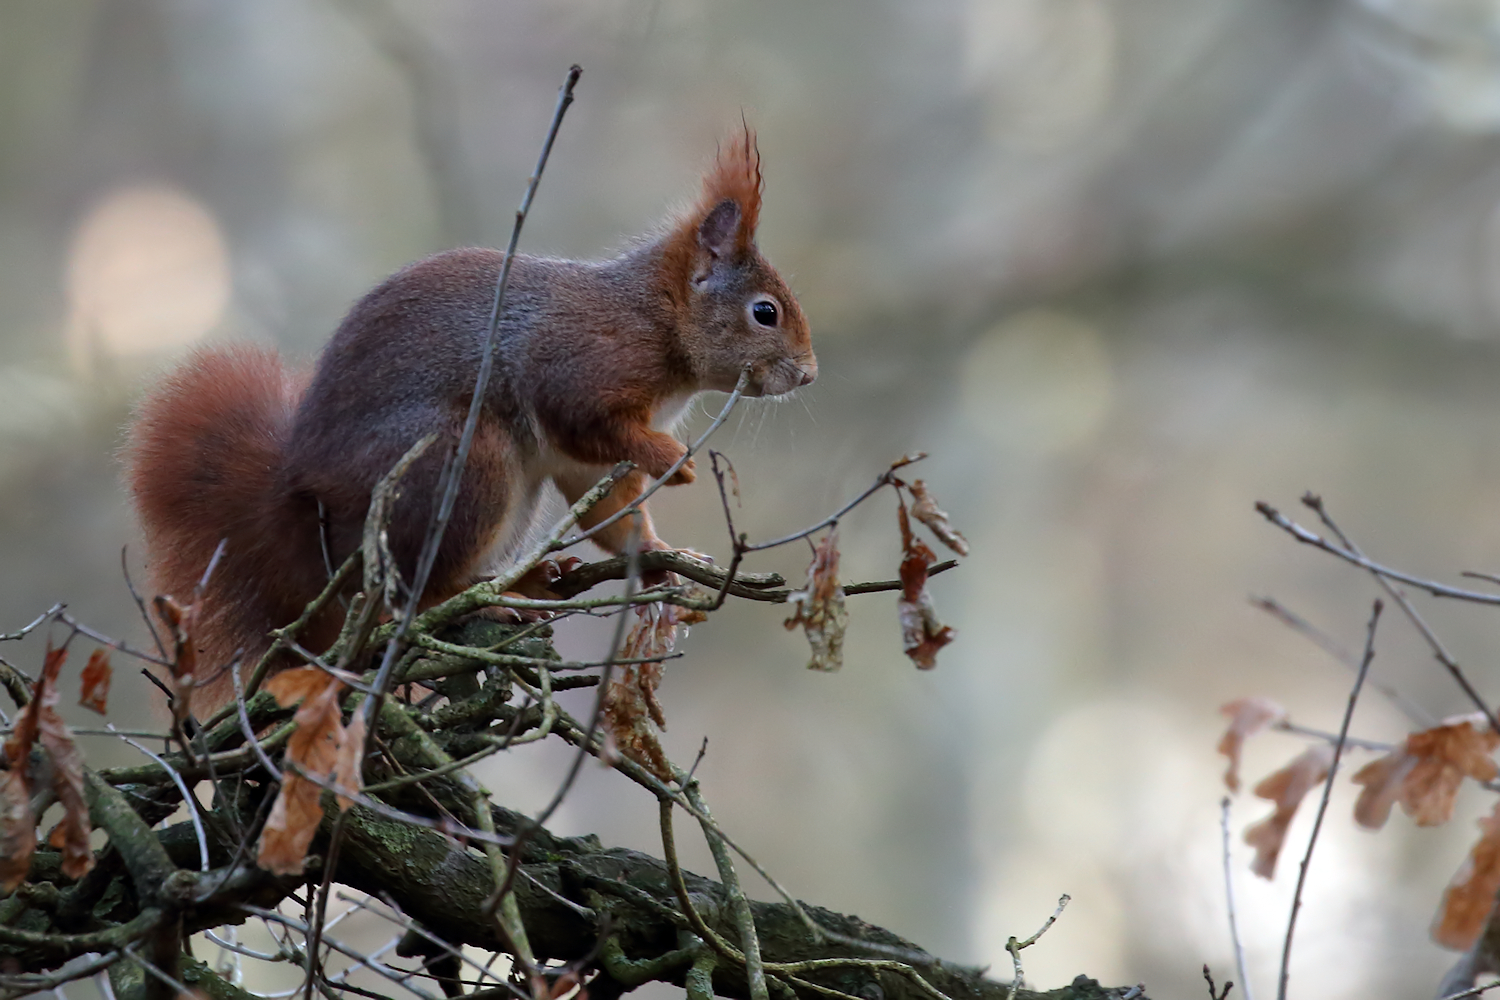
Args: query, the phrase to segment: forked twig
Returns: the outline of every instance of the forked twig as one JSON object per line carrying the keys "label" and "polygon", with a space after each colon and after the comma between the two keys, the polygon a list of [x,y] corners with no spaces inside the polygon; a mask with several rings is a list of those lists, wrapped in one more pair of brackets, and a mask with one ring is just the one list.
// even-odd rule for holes
{"label": "forked twig", "polygon": [[1014,1000],[1024,978],[1020,955],[1020,951],[1035,944],[1058,919],[1072,898],[1067,894],[1063,894],[1060,898],[1056,909],[1037,932],[1023,941],[1018,941],[1013,935],[1007,940],[1006,949],[1012,956],[1014,968],[1014,977],[1007,991],[1007,1000]]}
{"label": "forked twig", "polygon": [[[1372,576],[1396,603],[1426,642],[1436,658],[1485,715],[1493,731],[1500,735],[1500,721],[1474,688],[1456,661],[1439,638],[1403,592],[1380,574],[1372,572]],[[1308,492],[1301,501],[1319,516],[1320,521],[1334,534],[1348,551],[1362,557],[1363,553],[1333,520],[1321,498]]]}

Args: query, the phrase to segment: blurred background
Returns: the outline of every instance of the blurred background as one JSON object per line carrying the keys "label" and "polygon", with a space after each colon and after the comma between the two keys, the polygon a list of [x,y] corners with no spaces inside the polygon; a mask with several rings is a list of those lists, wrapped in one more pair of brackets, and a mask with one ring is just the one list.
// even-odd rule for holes
{"label": "blurred background", "polygon": [[[10,0],[0,13],[0,631],[18,627],[59,599],[100,630],[145,640],[119,567],[122,545],[139,577],[141,553],[113,458],[133,399],[190,344],[250,339],[310,361],[351,301],[401,263],[456,244],[502,245],[568,63],[586,70],[522,240],[524,251],[581,257],[606,255],[696,192],[697,175],[742,113],[758,130],[767,183],[761,245],[797,291],[813,326],[822,377],[792,400],[743,406],[714,442],[736,462],[751,539],[792,532],[837,506],[908,449],[932,452],[919,471],[973,544],[973,556],[931,588],[958,637],[929,674],[905,660],[889,594],[856,599],[843,673],[809,673],[803,636],[781,630],[784,608],[734,605],[694,631],[663,685],[672,755],[688,762],[708,735],[704,792],[729,830],[800,897],[886,925],[944,956],[1009,972],[1005,938],[1032,934],[1066,891],[1072,906],[1025,959],[1029,979],[1052,988],[1080,973],[1172,997],[1198,992],[1203,962],[1233,979],[1220,853],[1220,703],[1248,693],[1278,698],[1301,724],[1336,729],[1350,678],[1345,668],[1247,602],[1268,593],[1357,648],[1375,589],[1369,580],[1270,529],[1251,509],[1260,498],[1291,511],[1310,488],[1372,556],[1427,576],[1500,569],[1500,9],[1495,0],[844,0],[714,3],[703,0]],[[1420,831],[1399,814],[1379,835],[1354,830],[1342,781],[1313,865],[1292,968],[1295,991],[1332,998],[1428,996],[1453,957],[1427,941],[1428,921],[1491,803],[1469,788],[1450,826]],[[1271,806],[1244,795],[1234,808],[1234,868],[1253,985],[1269,994],[1310,807],[1297,819],[1275,883],[1252,879],[1239,831]],[[592,767],[554,826],[658,853],[654,805],[619,776]],[[1375,673],[1439,717],[1468,707],[1404,622],[1387,614]],[[1422,604],[1482,692],[1499,699],[1495,609]],[[846,580],[892,578],[899,556],[892,498],[882,494],[842,525]],[[703,479],[653,502],[660,533],[678,545],[728,554],[717,496]],[[502,757],[482,777],[513,807],[539,808],[567,762],[558,747]],[[147,726],[155,695],[118,660],[112,718]],[[1398,740],[1404,719],[1372,692],[1354,720],[1359,736]],[[1250,785],[1301,749],[1274,733],[1250,744],[1245,774]],[[761,555],[748,568],[802,577],[804,549]],[[568,626],[564,651],[598,656],[606,633]],[[96,739],[93,763],[123,762],[134,750]],[[4,651],[34,670],[39,642]]]}

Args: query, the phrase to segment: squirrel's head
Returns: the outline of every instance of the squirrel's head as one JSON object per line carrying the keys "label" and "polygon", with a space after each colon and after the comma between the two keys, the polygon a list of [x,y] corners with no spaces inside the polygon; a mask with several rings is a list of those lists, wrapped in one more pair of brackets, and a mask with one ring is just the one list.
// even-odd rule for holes
{"label": "squirrel's head", "polygon": [[682,348],[690,360],[699,388],[732,391],[746,365],[751,366],[746,395],[779,395],[813,382],[818,372],[806,320],[791,290],[758,250],[754,241],[760,206],[762,181],[759,155],[753,134],[747,127],[720,151],[713,168],[704,176],[702,198],[680,218],[666,239],[666,270]]}

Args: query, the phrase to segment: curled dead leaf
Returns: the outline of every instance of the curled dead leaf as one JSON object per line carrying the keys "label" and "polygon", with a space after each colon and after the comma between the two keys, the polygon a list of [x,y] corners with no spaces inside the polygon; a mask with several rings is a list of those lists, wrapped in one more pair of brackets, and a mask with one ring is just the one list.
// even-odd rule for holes
{"label": "curled dead leaf", "polygon": [[[333,777],[336,785],[353,791],[362,791],[362,765],[366,736],[366,722],[363,714],[357,711],[349,725],[343,728],[340,738]],[[339,810],[346,811],[354,804],[354,800],[344,795],[337,795]]]}
{"label": "curled dead leaf", "polygon": [[52,790],[65,811],[61,824],[63,830],[62,871],[68,878],[79,879],[94,866],[94,858],[89,842],[91,823],[84,793],[84,759],[57,708],[61,696],[57,681],[63,655],[49,655],[33,703],[40,706],[37,723],[37,736],[52,762]]}
{"label": "curled dead leaf", "polygon": [[970,550],[969,545],[963,535],[951,527],[948,514],[939,508],[927,489],[923,480],[916,480],[907,485],[913,497],[911,515],[924,524],[949,548],[960,556],[967,556]]}
{"label": "curled dead leaf", "polygon": [[197,619],[201,608],[201,597],[185,607],[168,595],[158,595],[154,600],[154,604],[172,639],[172,655],[168,685],[172,693],[172,708],[174,727],[180,728],[189,715],[194,692],[202,678],[198,677],[197,645],[194,639]]}
{"label": "curled dead leaf", "polygon": [[281,672],[265,684],[284,708],[300,699],[302,703],[294,717],[296,728],[287,744],[282,785],[263,830],[257,861],[260,867],[278,875],[301,873],[309,846],[323,816],[320,800],[323,787],[304,775],[328,780],[340,766],[339,750],[347,741],[341,718],[340,697],[344,684],[318,668],[305,667]]}
{"label": "curled dead leaf", "polygon": [[1420,826],[1437,826],[1451,819],[1458,790],[1465,776],[1481,782],[1492,780],[1500,771],[1490,754],[1500,743],[1500,736],[1490,729],[1481,714],[1449,717],[1435,728],[1410,734],[1394,751],[1368,764],[1353,776],[1353,781],[1364,786],[1355,806],[1354,815],[1360,826],[1378,830],[1386,821],[1395,802]]}
{"label": "curled dead leaf", "polygon": [[1500,802],[1491,814],[1477,821],[1482,834],[1445,891],[1431,930],[1433,942],[1450,949],[1464,951],[1472,947],[1484,928],[1495,905],[1496,895],[1500,890]]}
{"label": "curled dead leaf", "polygon": [[622,676],[612,681],[606,696],[603,711],[603,722],[607,738],[617,754],[637,762],[663,780],[671,780],[671,768],[660,742],[659,725],[656,719],[661,717],[661,709],[655,693],[661,677],[659,663],[627,665]]}
{"label": "curled dead leaf", "polygon": [[903,559],[899,569],[902,591],[897,603],[898,619],[902,629],[904,651],[919,669],[934,669],[936,653],[956,637],[956,632],[938,619],[932,599],[926,588],[929,568],[935,561],[935,555],[925,544],[913,536],[905,504],[899,500],[898,519],[903,545]]}
{"label": "curled dead leaf", "polygon": [[1243,838],[1256,852],[1251,867],[1254,873],[1269,880],[1273,878],[1280,851],[1299,805],[1308,792],[1326,779],[1333,760],[1333,748],[1325,744],[1317,744],[1309,747],[1281,769],[1263,779],[1254,789],[1255,796],[1273,801],[1276,805],[1273,813],[1247,828]]}
{"label": "curled dead leaf", "polygon": [[844,638],[848,622],[845,594],[838,581],[839,551],[837,545],[837,527],[833,526],[815,547],[806,588],[788,595],[787,602],[796,605],[796,612],[783,623],[788,630],[802,624],[811,649],[808,669],[832,672],[841,669]]}
{"label": "curled dead leaf", "polygon": [[1247,738],[1262,731],[1274,722],[1284,719],[1287,713],[1283,707],[1271,699],[1259,696],[1251,696],[1234,700],[1220,707],[1220,712],[1230,718],[1230,724],[1218,746],[1218,752],[1230,758],[1224,777],[1226,785],[1231,791],[1239,791],[1239,773],[1243,744]]}
{"label": "curled dead leaf", "polygon": [[99,647],[93,651],[81,675],[81,690],[79,704],[103,715],[107,713],[107,701],[112,675],[112,670],[108,653],[105,648]]}
{"label": "curled dead leaf", "polygon": [[30,755],[34,745],[39,742],[51,761],[52,791],[65,809],[61,824],[62,872],[70,878],[79,879],[94,866],[94,857],[88,843],[91,826],[83,792],[83,761],[71,733],[57,711],[59,696],[57,681],[67,650],[48,647],[41,674],[26,708],[20,713],[3,748],[8,768],[0,777],[0,891],[9,894],[26,878],[36,845],[37,818],[31,806]]}
{"label": "curled dead leaf", "polygon": [[4,743],[9,769],[0,773],[0,894],[9,895],[26,879],[35,849],[37,819],[31,806],[31,792],[28,780],[28,759],[35,728],[27,735],[21,735],[20,719],[16,731]]}
{"label": "curled dead leaf", "polygon": [[[605,695],[602,717],[607,746],[612,743],[616,752],[646,767],[663,780],[671,780],[671,767],[660,742],[660,731],[666,728],[665,714],[656,693],[662,679],[662,662],[626,664],[620,677],[612,681]],[[705,620],[706,614],[662,603],[653,603],[636,607],[637,622],[632,626],[620,655],[621,659],[646,659],[671,653],[680,635],[685,635],[688,625]]]}

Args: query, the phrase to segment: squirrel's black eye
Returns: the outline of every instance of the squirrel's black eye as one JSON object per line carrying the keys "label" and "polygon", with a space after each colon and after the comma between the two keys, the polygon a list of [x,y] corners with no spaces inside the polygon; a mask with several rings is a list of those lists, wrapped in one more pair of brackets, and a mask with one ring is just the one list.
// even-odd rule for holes
{"label": "squirrel's black eye", "polygon": [[761,300],[754,303],[751,310],[752,316],[756,323],[768,327],[773,327],[777,324],[778,314],[777,307],[772,301]]}

